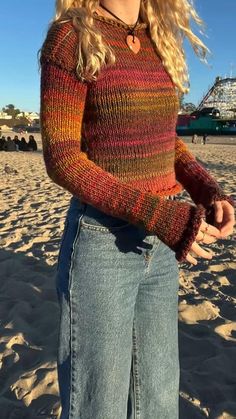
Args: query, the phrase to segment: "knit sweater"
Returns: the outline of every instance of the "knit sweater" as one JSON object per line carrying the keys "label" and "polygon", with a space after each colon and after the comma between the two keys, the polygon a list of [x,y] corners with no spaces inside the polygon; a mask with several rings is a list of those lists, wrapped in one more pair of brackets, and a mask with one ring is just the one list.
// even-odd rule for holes
{"label": "knit sweater", "polygon": [[[52,25],[43,44],[41,56],[41,123],[44,161],[48,175],[52,180],[75,196],[110,215],[124,219],[155,234],[175,252],[178,261],[184,260],[198,232],[205,208],[211,207],[215,199],[226,199],[216,182],[196,160],[181,139],[176,136],[176,124],[178,109],[178,100],[175,87],[151,41],[146,23],[138,24],[136,31],[141,43],[141,49],[136,55],[126,46],[127,25],[117,21],[94,14],[94,24],[105,40],[113,48],[116,58],[115,64],[104,66],[96,81],[82,82],[76,74],[78,35],[70,22]],[[167,200],[166,197],[177,193],[184,188],[189,192],[196,206],[180,201]]]}

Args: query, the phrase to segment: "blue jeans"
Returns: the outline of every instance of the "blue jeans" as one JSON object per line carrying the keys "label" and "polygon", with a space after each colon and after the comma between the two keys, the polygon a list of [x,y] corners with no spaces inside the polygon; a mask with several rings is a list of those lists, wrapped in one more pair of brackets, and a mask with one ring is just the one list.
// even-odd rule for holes
{"label": "blue jeans", "polygon": [[178,266],[174,253],[153,234],[149,234],[143,229],[118,218],[107,215],[72,196],[67,214],[58,257],[56,287],[61,310],[57,360],[59,385],[62,408],[61,419],[178,419],[179,368],[177,312],[178,314]]}

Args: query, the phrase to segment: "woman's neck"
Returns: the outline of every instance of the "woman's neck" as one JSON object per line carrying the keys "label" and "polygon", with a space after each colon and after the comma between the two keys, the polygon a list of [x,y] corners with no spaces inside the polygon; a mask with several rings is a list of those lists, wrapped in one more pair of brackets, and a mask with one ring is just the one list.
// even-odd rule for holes
{"label": "woman's neck", "polygon": [[[118,17],[123,21],[129,25],[133,25],[135,24],[137,20],[139,15],[140,7],[141,0],[107,0],[101,0],[100,2],[101,6],[104,6]],[[100,8],[100,11],[104,16],[112,18],[112,17],[108,12],[103,9]]]}

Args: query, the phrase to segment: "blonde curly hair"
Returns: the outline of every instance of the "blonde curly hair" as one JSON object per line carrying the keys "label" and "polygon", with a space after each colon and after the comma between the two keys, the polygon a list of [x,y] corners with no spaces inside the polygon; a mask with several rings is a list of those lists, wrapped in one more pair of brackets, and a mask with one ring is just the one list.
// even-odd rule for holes
{"label": "blonde curly hair", "polygon": [[[183,45],[184,37],[189,40],[195,52],[201,60],[205,61],[208,49],[204,44],[193,32],[190,26],[191,20],[195,21],[199,26],[203,26],[203,23],[196,11],[191,0],[141,0],[140,12],[140,16],[143,21],[147,23],[150,35],[157,52],[161,56],[164,66],[171,77],[180,95],[189,91],[189,77]],[[56,0],[56,15],[51,24],[61,23],[72,20],[75,30],[79,33],[78,42],[78,59],[76,71],[79,78],[84,81],[92,81],[96,79],[103,65],[115,63],[115,55],[110,46],[104,41],[101,33],[94,29],[94,21],[93,14],[99,5],[99,0]]]}

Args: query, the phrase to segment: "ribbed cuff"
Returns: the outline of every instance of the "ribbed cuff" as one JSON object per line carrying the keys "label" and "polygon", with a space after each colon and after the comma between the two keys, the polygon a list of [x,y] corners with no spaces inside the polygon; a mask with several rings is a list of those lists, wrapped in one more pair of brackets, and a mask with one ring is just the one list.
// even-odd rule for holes
{"label": "ribbed cuff", "polygon": [[193,243],[194,242],[197,235],[203,218],[204,218],[205,214],[205,210],[203,206],[201,205],[196,206],[198,207],[193,207],[191,208],[189,221],[183,235],[181,242],[179,242],[175,249],[173,249],[176,253],[176,259],[180,262],[181,262],[185,261],[186,257],[190,250]]}
{"label": "ribbed cuff", "polygon": [[200,203],[206,208],[210,207],[216,201],[220,201],[224,200],[228,201],[234,208],[234,201],[232,197],[225,194],[221,188],[217,185],[218,186],[212,186],[210,184],[208,188],[206,188],[204,196],[202,196]]}

